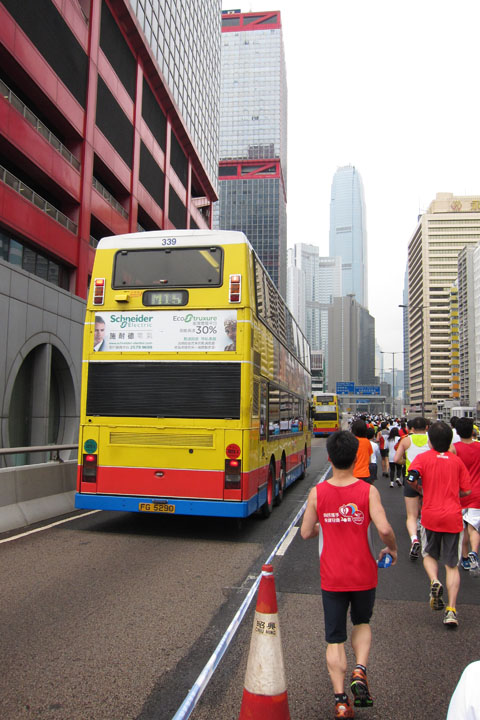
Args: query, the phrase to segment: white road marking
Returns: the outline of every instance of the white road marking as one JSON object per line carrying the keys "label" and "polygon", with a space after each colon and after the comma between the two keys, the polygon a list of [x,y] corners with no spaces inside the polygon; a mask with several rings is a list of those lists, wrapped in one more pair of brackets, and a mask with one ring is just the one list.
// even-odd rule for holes
{"label": "white road marking", "polygon": [[287,536],[280,546],[276,554],[278,556],[284,556],[286,551],[293,540],[300,527],[296,526],[291,528]]}
{"label": "white road marking", "polygon": [[26,532],[0,540],[0,544],[20,539],[21,538],[53,527],[58,525],[72,521],[96,513],[101,512],[101,510],[92,510],[92,511],[61,520],[42,527],[36,528]]}

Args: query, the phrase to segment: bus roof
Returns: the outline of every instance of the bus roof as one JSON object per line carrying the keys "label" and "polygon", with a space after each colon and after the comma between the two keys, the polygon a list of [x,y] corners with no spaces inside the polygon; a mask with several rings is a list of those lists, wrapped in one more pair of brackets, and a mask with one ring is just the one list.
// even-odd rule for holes
{"label": "bus roof", "polygon": [[244,233],[235,231],[201,230],[175,230],[142,232],[105,237],[99,241],[97,249],[130,249],[142,247],[155,248],[163,248],[167,247],[161,242],[166,238],[181,238],[181,247],[209,245],[215,244],[221,245],[234,244],[244,244],[251,245]]}

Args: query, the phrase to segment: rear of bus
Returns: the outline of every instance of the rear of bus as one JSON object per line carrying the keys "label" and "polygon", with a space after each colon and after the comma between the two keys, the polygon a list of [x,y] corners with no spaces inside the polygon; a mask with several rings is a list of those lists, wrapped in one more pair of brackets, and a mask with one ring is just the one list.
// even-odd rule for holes
{"label": "rear of bus", "polygon": [[250,446],[251,426],[253,308],[255,304],[252,249],[242,232],[174,231],[112,237],[101,240],[97,248],[85,323],[76,507],[128,511],[243,517],[258,509],[261,497]]}
{"label": "rear of bus", "polygon": [[321,437],[326,436],[340,429],[340,424],[338,402],[337,394],[317,394],[313,396],[313,433],[315,437]]}

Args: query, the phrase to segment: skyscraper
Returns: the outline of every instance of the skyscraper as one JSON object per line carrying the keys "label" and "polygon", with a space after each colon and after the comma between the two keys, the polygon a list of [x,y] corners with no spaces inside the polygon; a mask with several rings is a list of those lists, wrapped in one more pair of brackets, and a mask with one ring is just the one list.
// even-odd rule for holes
{"label": "skyscraper", "polygon": [[281,294],[286,298],[286,258],[287,254],[286,223],[287,102],[286,72],[280,12],[240,13],[236,11],[224,11],[222,15],[222,45],[221,66],[219,203],[215,210],[215,225],[222,229],[243,231],[255,248]]}
{"label": "skyscraper", "polygon": [[357,169],[352,166],[339,167],[334,176],[331,189],[329,251],[331,257],[340,256],[342,264],[342,296],[354,295],[357,302],[364,307],[368,308],[366,212],[362,179]]}
{"label": "skyscraper", "polygon": [[335,392],[337,382],[351,381],[357,384],[368,385],[375,384],[375,320],[364,307],[357,302],[352,294],[347,297],[335,298],[329,308],[328,379],[328,391]]}
{"label": "skyscraper", "polygon": [[436,411],[437,402],[453,396],[451,359],[452,349],[452,323],[451,290],[458,277],[458,255],[464,247],[475,247],[480,242],[480,196],[455,196],[451,193],[437,193],[436,198],[430,205],[426,213],[421,216],[408,246],[408,298],[409,384],[411,405],[428,413]]}
{"label": "skyscraper", "polygon": [[328,376],[328,309],[334,298],[341,296],[341,262],[339,257],[320,257],[318,246],[301,243],[296,243],[293,249],[288,250],[288,301],[290,309],[297,318],[309,342],[312,354],[312,366],[321,355],[322,379],[323,383],[323,369]]}

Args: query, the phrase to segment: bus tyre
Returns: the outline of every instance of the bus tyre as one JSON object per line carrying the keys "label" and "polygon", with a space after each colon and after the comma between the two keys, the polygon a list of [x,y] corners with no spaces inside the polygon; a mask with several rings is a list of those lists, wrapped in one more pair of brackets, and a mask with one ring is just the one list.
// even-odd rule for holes
{"label": "bus tyre", "polygon": [[271,515],[273,508],[274,495],[275,481],[275,469],[273,463],[270,463],[268,474],[267,485],[267,498],[264,504],[261,509],[261,513],[263,518],[267,518]]}
{"label": "bus tyre", "polygon": [[301,459],[301,471],[298,479],[300,480],[304,478],[305,476],[306,468],[307,448],[305,447],[304,453]]}
{"label": "bus tyre", "polygon": [[277,494],[274,502],[276,506],[280,505],[283,500],[286,482],[286,472],[284,464],[282,463],[280,474],[277,486]]}

